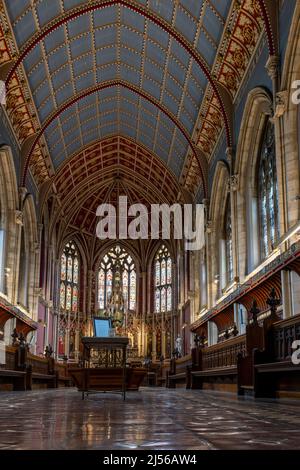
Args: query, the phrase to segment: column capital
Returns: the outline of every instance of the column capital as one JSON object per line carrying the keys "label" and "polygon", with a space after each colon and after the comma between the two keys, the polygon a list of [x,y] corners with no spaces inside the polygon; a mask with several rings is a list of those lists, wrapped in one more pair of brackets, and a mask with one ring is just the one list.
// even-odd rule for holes
{"label": "column capital", "polygon": [[233,174],[235,175],[231,175],[229,179],[229,187],[230,191],[234,192],[238,190],[239,182],[239,175],[237,174]]}
{"label": "column capital", "polygon": [[19,225],[23,226],[23,212],[18,210],[16,210],[15,213],[15,222],[18,226]]}
{"label": "column capital", "polygon": [[213,228],[213,224],[212,220],[208,220],[205,226],[205,230],[207,234],[208,232],[208,234],[212,233]]}
{"label": "column capital", "polygon": [[287,90],[283,90],[285,91],[278,92],[276,95],[276,102],[275,100],[276,105],[274,117],[278,118],[282,116],[283,116],[287,109],[288,99],[289,99],[289,95]]}

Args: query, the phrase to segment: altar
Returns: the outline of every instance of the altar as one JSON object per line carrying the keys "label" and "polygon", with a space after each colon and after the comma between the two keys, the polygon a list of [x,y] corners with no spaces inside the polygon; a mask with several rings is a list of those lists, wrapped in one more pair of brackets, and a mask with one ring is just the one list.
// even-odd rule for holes
{"label": "altar", "polygon": [[138,390],[146,374],[146,369],[139,367],[130,367],[126,366],[127,352],[127,347],[130,340],[126,337],[117,337],[82,337],[83,351],[83,367],[69,369],[69,373],[79,391],[82,392],[82,400],[87,395],[92,393],[109,392],[117,392],[122,394],[125,401],[127,390]]}

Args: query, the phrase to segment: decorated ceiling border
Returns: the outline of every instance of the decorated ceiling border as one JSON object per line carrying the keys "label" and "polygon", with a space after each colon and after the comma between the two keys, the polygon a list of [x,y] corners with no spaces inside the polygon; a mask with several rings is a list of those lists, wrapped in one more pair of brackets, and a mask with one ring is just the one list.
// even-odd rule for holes
{"label": "decorated ceiling border", "polygon": [[[221,43],[212,72],[213,77],[228,90],[230,97],[233,102],[246,72],[249,63],[252,59],[257,44],[264,31],[264,26],[267,33],[269,50],[269,54],[274,54],[274,38],[271,32],[270,19],[266,24],[266,16],[267,14],[264,2],[257,0],[242,0],[241,2],[237,2],[224,32],[224,41]],[[219,103],[213,89],[208,85],[203,100],[199,115],[199,123],[195,131],[197,145],[206,157],[209,163],[214,153],[213,152],[221,133],[223,127],[222,118],[219,107]],[[185,179],[184,184],[188,185],[193,191],[195,195],[195,189],[199,187],[199,177],[195,172],[195,165],[194,156],[190,155],[186,162],[183,173]]]}
{"label": "decorated ceiling border", "polygon": [[[35,134],[39,130],[40,125],[28,86],[22,70],[18,70],[13,73],[10,81],[7,85],[6,92],[6,112],[20,148],[27,138]],[[2,5],[0,3],[0,70],[8,64],[12,62],[16,56],[16,47],[13,40],[13,36],[6,19]],[[43,182],[49,178],[51,169],[51,164],[49,158],[46,158],[46,144],[43,142],[35,148],[30,165],[30,169],[33,177],[39,187]]]}

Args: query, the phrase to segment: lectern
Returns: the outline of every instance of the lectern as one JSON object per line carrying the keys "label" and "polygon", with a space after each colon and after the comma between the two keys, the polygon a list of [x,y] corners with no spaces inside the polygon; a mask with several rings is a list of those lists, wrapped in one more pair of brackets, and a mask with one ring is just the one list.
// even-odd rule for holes
{"label": "lectern", "polygon": [[83,368],[71,369],[69,372],[80,392],[82,392],[82,399],[87,394],[97,392],[121,392],[125,401],[126,393],[126,351],[129,340],[127,337],[82,337],[83,351]]}

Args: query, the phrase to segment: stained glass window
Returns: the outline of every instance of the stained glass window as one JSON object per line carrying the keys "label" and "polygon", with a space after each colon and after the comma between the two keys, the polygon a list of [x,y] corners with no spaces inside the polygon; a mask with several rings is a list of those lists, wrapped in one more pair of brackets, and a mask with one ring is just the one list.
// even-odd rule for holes
{"label": "stained glass window", "polygon": [[104,269],[101,268],[99,271],[98,276],[98,297],[99,307],[100,309],[104,309],[105,301],[105,273]]}
{"label": "stained glass window", "polygon": [[61,283],[60,290],[60,306],[63,308],[65,308],[65,285],[62,281]]}
{"label": "stained glass window", "polygon": [[135,309],[136,295],[136,274],[135,270],[131,270],[130,273],[130,299],[129,306],[130,310],[134,310]]}
{"label": "stained glass window", "polygon": [[155,270],[154,274],[155,278],[155,300],[154,298],[155,310],[157,312],[163,312],[172,310],[172,262],[171,257],[166,247],[164,245],[159,249],[155,259],[155,265],[154,263]]}
{"label": "stained glass window", "polygon": [[118,245],[116,245],[103,257],[100,263],[100,268],[98,274],[98,305],[100,309],[105,309],[110,295],[111,294],[116,268],[120,271],[122,286],[122,290],[124,298],[125,309],[135,310],[136,306],[136,270],[134,262],[131,256],[123,248]]}
{"label": "stained glass window", "polygon": [[61,280],[64,281],[66,280],[66,257],[64,253],[63,254],[61,258]]}
{"label": "stained glass window", "polygon": [[106,274],[106,302],[108,301],[111,295],[112,291],[113,274],[111,269],[109,269]]}
{"label": "stained glass window", "polygon": [[227,283],[230,283],[233,279],[233,255],[232,232],[232,227],[231,210],[230,197],[228,196],[226,207],[225,218],[225,239],[226,261],[226,279]]}
{"label": "stained glass window", "polygon": [[259,220],[261,245],[261,252],[262,258],[268,256],[273,249],[276,242],[279,236],[278,211],[278,190],[277,181],[276,162],[275,143],[274,126],[272,122],[268,119],[263,138],[259,163],[258,172]]}
{"label": "stained glass window", "polygon": [[62,310],[74,312],[74,313],[78,311],[79,283],[79,259],[77,250],[75,246],[71,241],[65,247],[61,257],[61,273],[60,280],[61,278],[60,291],[60,305]]}

